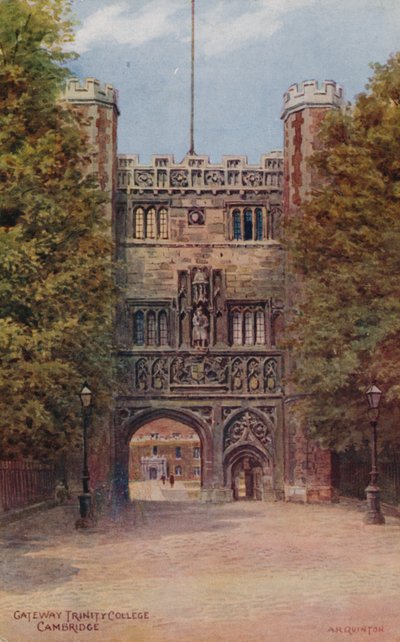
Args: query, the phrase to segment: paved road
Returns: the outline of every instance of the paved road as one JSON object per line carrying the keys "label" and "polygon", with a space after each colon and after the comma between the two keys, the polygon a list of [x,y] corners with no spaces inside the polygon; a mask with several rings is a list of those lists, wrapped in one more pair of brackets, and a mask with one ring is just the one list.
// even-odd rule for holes
{"label": "paved road", "polygon": [[188,501],[191,499],[198,499],[200,492],[200,484],[191,482],[175,481],[173,488],[167,481],[164,485],[161,480],[149,480],[145,481],[130,482],[130,496],[132,500],[155,501],[167,501],[171,502],[180,501]]}
{"label": "paved road", "polygon": [[241,502],[219,506],[210,506],[198,503],[139,502],[114,522],[104,518],[92,532],[75,531],[73,525],[77,515],[76,505],[56,508],[0,529],[1,562],[0,621],[0,638],[12,642],[333,642],[344,640],[382,642],[400,642],[400,520],[389,517],[384,527],[363,526],[361,513],[355,505],[305,506],[280,503]]}

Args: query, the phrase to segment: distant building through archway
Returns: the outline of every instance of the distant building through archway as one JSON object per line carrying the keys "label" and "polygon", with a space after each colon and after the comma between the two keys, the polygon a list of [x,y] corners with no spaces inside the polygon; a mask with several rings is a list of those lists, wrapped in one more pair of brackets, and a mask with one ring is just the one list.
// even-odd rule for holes
{"label": "distant building through archway", "polygon": [[200,495],[201,481],[201,442],[199,437],[193,429],[178,421],[168,418],[159,418],[151,421],[138,429],[131,438],[129,446],[129,481],[130,495],[132,499],[163,500],[171,500],[198,499]]}

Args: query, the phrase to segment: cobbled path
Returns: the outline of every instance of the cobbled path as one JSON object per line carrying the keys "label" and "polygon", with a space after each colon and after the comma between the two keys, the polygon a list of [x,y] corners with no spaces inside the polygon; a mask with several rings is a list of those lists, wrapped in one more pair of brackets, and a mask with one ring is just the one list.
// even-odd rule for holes
{"label": "cobbled path", "polygon": [[[384,526],[363,526],[361,507],[353,502],[324,506],[308,506],[280,503],[242,502],[215,506],[197,503],[137,502],[113,521],[103,517],[91,531],[75,531],[74,524],[77,514],[76,505],[60,507],[35,515],[0,529],[1,564],[0,619],[0,642],[285,642],[340,642],[344,640],[380,642],[400,642],[400,520],[389,516]],[[85,626],[85,630],[65,629],[68,624]],[[148,612],[148,619],[136,619],[143,612]],[[97,623],[97,631],[87,629]]]}

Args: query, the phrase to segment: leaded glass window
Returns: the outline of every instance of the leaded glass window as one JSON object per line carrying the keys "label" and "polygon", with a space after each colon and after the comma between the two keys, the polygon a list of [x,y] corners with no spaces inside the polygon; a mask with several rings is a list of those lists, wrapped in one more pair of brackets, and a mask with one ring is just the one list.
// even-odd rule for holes
{"label": "leaded glass window", "polygon": [[153,312],[149,312],[147,318],[147,344],[150,345],[155,345],[156,343],[156,320],[155,313]]}
{"label": "leaded glass window", "polygon": [[244,212],[244,240],[252,240],[253,238],[253,213],[251,209],[246,209]]}
{"label": "leaded glass window", "polygon": [[262,240],[263,238],[263,213],[261,208],[256,208],[255,212],[256,216],[256,240]]}
{"label": "leaded glass window", "polygon": [[167,316],[166,312],[162,311],[159,316],[159,332],[160,346],[164,346],[168,345],[168,335]]}
{"label": "leaded glass window", "polygon": [[134,343],[137,345],[144,345],[144,314],[142,311],[138,311],[134,316]]}
{"label": "leaded glass window", "polygon": [[244,341],[245,345],[253,345],[254,343],[254,320],[253,313],[249,312],[246,312],[245,315],[244,337]]}
{"label": "leaded glass window", "polygon": [[233,236],[235,240],[240,240],[241,238],[241,217],[240,210],[234,210],[233,215]]}
{"label": "leaded glass window", "polygon": [[167,216],[167,212],[166,208],[161,208],[159,212],[159,235],[160,239],[167,239],[168,237],[168,227]]}
{"label": "leaded glass window", "polygon": [[139,207],[135,209],[134,224],[134,237],[137,239],[143,239],[144,237],[144,212],[143,208]]}
{"label": "leaded glass window", "polygon": [[156,238],[156,215],[155,208],[149,208],[147,212],[146,223],[146,237],[150,239],[152,239]]}
{"label": "leaded glass window", "polygon": [[241,345],[242,343],[242,315],[238,312],[234,312],[233,317],[233,344],[236,345]]}
{"label": "leaded glass window", "polygon": [[264,314],[262,311],[258,311],[257,313],[256,311],[256,344],[260,345],[265,344],[265,331]]}

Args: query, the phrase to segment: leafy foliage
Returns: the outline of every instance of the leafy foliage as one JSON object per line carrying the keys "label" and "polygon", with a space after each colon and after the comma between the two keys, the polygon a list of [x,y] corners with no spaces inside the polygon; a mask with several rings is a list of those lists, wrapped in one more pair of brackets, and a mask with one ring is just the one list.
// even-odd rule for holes
{"label": "leafy foliage", "polygon": [[112,293],[111,246],[104,226],[103,195],[87,171],[86,144],[76,114],[59,100],[68,71],[65,65],[71,55],[63,53],[64,44],[73,39],[70,3],[65,0],[4,0],[0,5],[0,374],[1,456],[52,457],[80,442],[81,424],[78,391],[86,378],[95,392],[98,413],[107,406],[109,394]]}
{"label": "leafy foliage", "polygon": [[351,443],[359,444],[370,427],[366,413],[365,389],[375,380],[385,393],[381,426],[384,431],[384,438],[392,441],[398,438],[396,406],[400,399],[400,52],[383,65],[374,65],[374,74],[365,92],[358,96],[353,111],[334,112],[325,119],[320,136],[322,149],[314,154],[312,164],[323,180],[303,209],[302,215],[289,223],[288,239],[296,275],[300,277],[302,296],[291,330],[291,343],[295,360],[295,377],[303,391],[311,393],[307,409],[313,423],[313,433],[326,445],[340,449]]}

